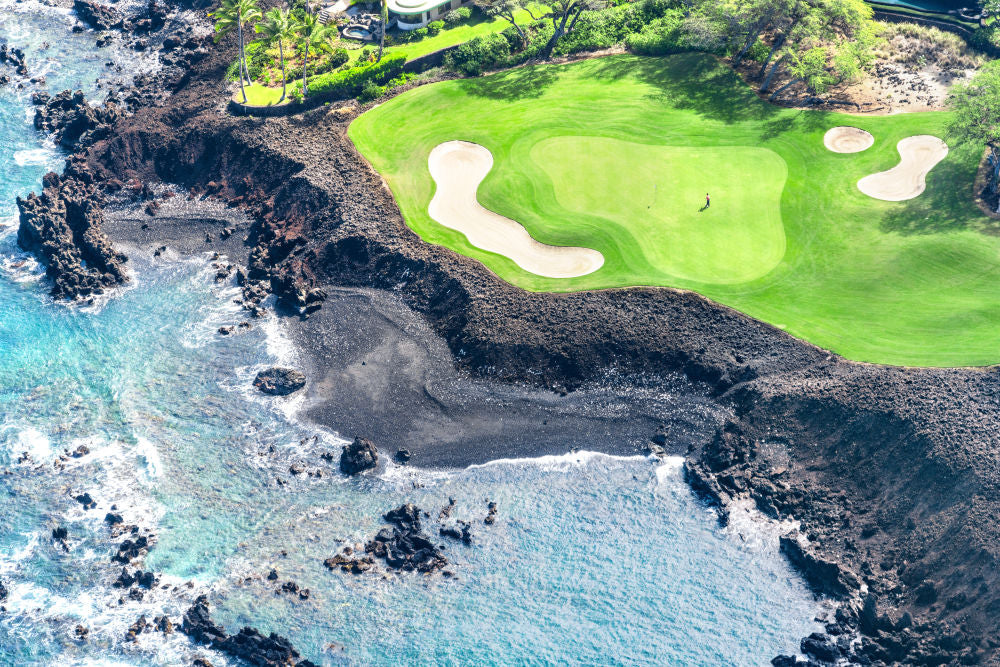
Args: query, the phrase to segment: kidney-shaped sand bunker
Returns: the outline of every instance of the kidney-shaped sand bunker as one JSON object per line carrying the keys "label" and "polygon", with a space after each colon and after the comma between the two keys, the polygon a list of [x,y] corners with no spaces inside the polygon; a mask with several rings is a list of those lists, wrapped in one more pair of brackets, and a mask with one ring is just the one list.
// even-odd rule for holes
{"label": "kidney-shaped sand bunker", "polygon": [[437,187],[428,209],[430,217],[440,224],[463,233],[474,247],[508,257],[524,270],[542,276],[554,278],[568,278],[586,275],[599,269],[604,263],[604,256],[596,250],[580,247],[553,246],[537,242],[520,223],[486,209],[477,201],[478,186],[493,167],[493,157],[489,150],[478,144],[462,141],[450,141],[438,145],[430,153],[428,163],[431,175]]}
{"label": "kidney-shaped sand bunker", "polygon": [[948,154],[948,146],[944,141],[931,135],[918,135],[902,139],[896,146],[900,156],[900,162],[891,169],[864,177],[857,184],[860,191],[871,197],[887,201],[903,201],[917,197],[925,190],[927,174]]}

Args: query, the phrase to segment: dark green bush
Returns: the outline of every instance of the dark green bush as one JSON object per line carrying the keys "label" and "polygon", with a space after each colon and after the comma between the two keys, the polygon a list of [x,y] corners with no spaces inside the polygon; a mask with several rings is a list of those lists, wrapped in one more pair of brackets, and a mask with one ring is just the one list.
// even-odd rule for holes
{"label": "dark green bush", "polygon": [[448,24],[455,24],[467,19],[471,18],[472,12],[469,7],[461,7],[457,9],[449,10],[443,17],[444,22]]}
{"label": "dark green bush", "polygon": [[329,73],[315,77],[309,83],[309,94],[325,94],[345,98],[360,94],[369,82],[378,86],[400,75],[406,60],[406,56],[399,54],[385,55],[380,62]]}
{"label": "dark green bush", "polygon": [[407,83],[418,75],[413,73],[404,73],[390,80],[384,85],[380,86],[370,82],[366,83],[361,92],[358,96],[358,100],[363,103],[369,102],[384,96],[394,89]]}
{"label": "dark green bush", "polygon": [[428,35],[428,30],[425,26],[412,31],[411,32],[415,41],[422,39]]}
{"label": "dark green bush", "polygon": [[427,34],[432,37],[438,35],[445,26],[445,22],[441,20],[437,20],[430,23],[426,26],[427,30]]}
{"label": "dark green bush", "polygon": [[763,63],[766,59],[771,49],[762,40],[757,39],[753,45],[747,50],[746,58],[754,62]]}
{"label": "dark green bush", "polygon": [[465,74],[469,76],[479,76],[484,70],[492,69],[506,65],[511,53],[511,48],[506,36],[496,33],[476,37],[460,46],[446,55],[444,61],[444,65],[447,69]]}
{"label": "dark green bush", "polygon": [[317,75],[332,71],[339,68],[349,61],[349,54],[347,50],[343,48],[337,48],[329,56],[314,68],[311,68],[311,75]]}
{"label": "dark green bush", "polygon": [[[276,59],[267,53],[268,45],[262,41],[257,41],[246,44],[245,49],[245,53],[247,60],[247,68],[251,80],[258,80],[262,77],[265,67],[270,66],[277,66]],[[238,75],[239,60],[237,58],[227,69],[226,76],[229,81],[237,81]]]}
{"label": "dark green bush", "polygon": [[682,43],[682,37],[680,29],[682,19],[679,12],[653,20],[642,31],[628,35],[625,39],[626,48],[632,52],[642,55],[665,55],[687,49]]}
{"label": "dark green bush", "polygon": [[561,38],[554,51],[558,55],[597,50],[611,47],[624,42],[631,36],[646,31],[653,25],[668,19],[671,25],[679,25],[683,17],[682,10],[670,6],[674,3],[667,0],[644,0],[640,2],[611,7],[602,10],[582,14],[574,30]]}
{"label": "dark green bush", "polygon": [[1000,49],[1000,29],[998,29],[998,22],[994,22],[992,25],[978,27],[968,40],[969,45],[974,48],[989,54],[993,54]]}

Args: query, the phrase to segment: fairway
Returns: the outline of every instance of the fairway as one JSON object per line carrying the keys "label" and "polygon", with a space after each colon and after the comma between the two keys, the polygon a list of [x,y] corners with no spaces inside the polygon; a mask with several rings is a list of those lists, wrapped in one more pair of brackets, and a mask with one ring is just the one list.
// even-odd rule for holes
{"label": "fairway", "polygon": [[[948,113],[939,112],[876,117],[783,109],[762,102],[724,66],[704,54],[683,54],[664,58],[613,56],[564,65],[526,67],[483,78],[448,81],[413,89],[364,114],[352,123],[348,135],[389,184],[408,225],[428,242],[440,244],[477,259],[507,281],[531,291],[569,291],[645,285],[688,288],[855,360],[905,365],[984,365],[1000,362],[1000,228],[978,211],[971,196],[980,150],[950,145],[947,154],[926,176],[926,189],[913,199],[894,202],[871,198],[856,187],[861,178],[889,171],[901,163],[897,143],[916,134],[947,138]],[[435,191],[427,160],[435,146],[457,140],[478,144],[492,153],[493,165],[475,194],[481,206],[520,225],[540,244],[593,249],[605,258],[599,269],[577,277],[551,278],[527,271],[507,257],[477,248],[460,232],[433,221],[427,210]],[[824,134],[836,126],[852,126],[872,134],[874,145],[860,153],[836,153],[825,147]]]}

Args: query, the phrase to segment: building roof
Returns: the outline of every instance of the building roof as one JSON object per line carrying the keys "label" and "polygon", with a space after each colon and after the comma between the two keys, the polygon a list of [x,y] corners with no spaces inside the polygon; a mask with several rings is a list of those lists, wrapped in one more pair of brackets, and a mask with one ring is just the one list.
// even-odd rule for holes
{"label": "building roof", "polygon": [[399,14],[418,14],[450,2],[450,0],[388,0],[387,4],[389,10]]}

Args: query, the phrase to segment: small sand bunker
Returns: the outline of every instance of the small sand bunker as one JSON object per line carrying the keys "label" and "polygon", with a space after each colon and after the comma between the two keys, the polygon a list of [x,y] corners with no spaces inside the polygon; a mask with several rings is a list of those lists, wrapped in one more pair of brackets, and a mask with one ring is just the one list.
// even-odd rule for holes
{"label": "small sand bunker", "polygon": [[493,166],[492,154],[481,145],[462,141],[449,141],[436,146],[431,152],[428,160],[430,172],[437,188],[428,210],[432,219],[445,226],[463,233],[472,245],[484,250],[507,256],[523,269],[537,275],[555,278],[566,278],[582,276],[594,272],[604,264],[604,257],[600,252],[588,248],[545,245],[534,240],[521,224],[486,209],[477,201],[477,188]]}
{"label": "small sand bunker", "polygon": [[926,188],[926,176],[948,153],[948,145],[939,138],[929,135],[918,135],[903,139],[896,145],[901,158],[898,165],[889,170],[864,177],[857,184],[859,189],[868,196],[887,201],[903,201],[918,197]]}
{"label": "small sand bunker", "polygon": [[830,128],[824,135],[824,145],[831,151],[838,153],[855,153],[864,151],[873,145],[875,139],[869,132],[855,127],[845,126]]}

